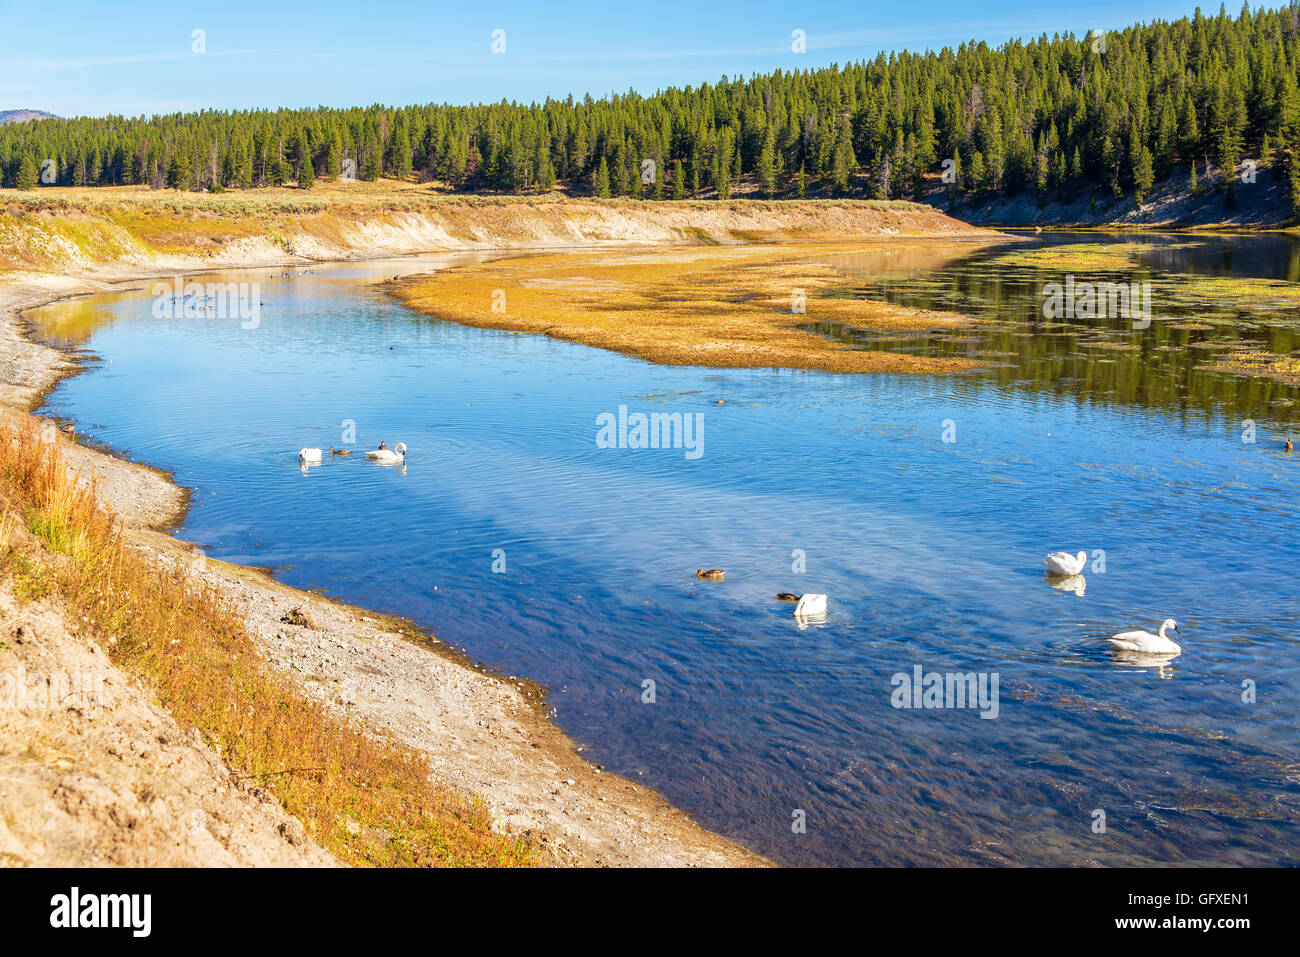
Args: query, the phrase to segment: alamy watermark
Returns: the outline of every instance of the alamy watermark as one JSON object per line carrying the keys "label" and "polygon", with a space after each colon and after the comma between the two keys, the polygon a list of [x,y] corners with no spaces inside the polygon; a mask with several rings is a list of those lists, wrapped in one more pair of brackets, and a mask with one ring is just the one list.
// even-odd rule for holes
{"label": "alamy watermark", "polygon": [[152,314],[158,319],[193,318],[239,319],[243,329],[256,329],[260,323],[261,292],[259,283],[225,283],[186,281],[182,275],[175,275],[171,283],[160,281],[151,286],[150,292],[153,297]]}
{"label": "alamy watermark", "polygon": [[918,663],[910,672],[897,672],[891,678],[891,705],[896,709],[979,709],[981,719],[995,719],[999,713],[999,674],[995,672],[925,672]]}
{"label": "alamy watermark", "polygon": [[687,460],[699,459],[703,454],[703,413],[628,412],[627,405],[619,405],[617,413],[603,412],[596,416],[597,432],[595,442],[599,449],[683,449]]}
{"label": "alamy watermark", "polygon": [[1097,282],[1077,281],[1072,274],[1067,274],[1064,283],[1054,282],[1045,283],[1042,290],[1043,301],[1042,314],[1048,319],[1126,318],[1134,321],[1134,328],[1145,329],[1151,324],[1151,284],[1147,282],[1120,283],[1105,281]]}
{"label": "alamy watermark", "polygon": [[151,893],[139,893],[83,893],[78,886],[72,886],[69,893],[53,895],[50,900],[51,911],[49,921],[51,927],[59,929],[94,928],[129,929],[135,938],[150,937],[152,901]]}
{"label": "alamy watermark", "polygon": [[45,673],[28,671],[26,665],[21,664],[13,669],[0,672],[0,710],[45,711],[75,708],[90,714],[96,714],[103,705],[105,674],[83,671]]}

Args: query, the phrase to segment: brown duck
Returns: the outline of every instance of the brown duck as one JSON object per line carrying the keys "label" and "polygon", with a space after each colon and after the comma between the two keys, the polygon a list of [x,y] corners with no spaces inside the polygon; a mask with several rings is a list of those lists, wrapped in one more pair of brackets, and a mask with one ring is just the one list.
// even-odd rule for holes
{"label": "brown duck", "polygon": [[350,455],[350,450],[344,449],[337,449],[331,445],[329,448],[330,452],[334,455],[339,455],[343,456]]}
{"label": "brown duck", "polygon": [[721,569],[702,569],[697,569],[696,575],[697,579],[716,581],[722,581],[725,575],[725,571]]}

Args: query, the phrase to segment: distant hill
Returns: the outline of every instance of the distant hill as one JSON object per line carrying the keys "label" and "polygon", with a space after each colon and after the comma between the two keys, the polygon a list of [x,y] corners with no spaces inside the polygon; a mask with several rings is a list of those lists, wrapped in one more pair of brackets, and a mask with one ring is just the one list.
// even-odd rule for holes
{"label": "distant hill", "polygon": [[47,119],[58,118],[53,114],[39,110],[21,109],[0,110],[0,125],[15,122],[22,122],[34,119]]}

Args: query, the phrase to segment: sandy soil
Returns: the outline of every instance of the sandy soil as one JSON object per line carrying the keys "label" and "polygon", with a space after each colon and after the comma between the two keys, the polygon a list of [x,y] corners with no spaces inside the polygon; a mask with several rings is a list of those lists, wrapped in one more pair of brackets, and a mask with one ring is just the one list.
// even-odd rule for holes
{"label": "sandy soil", "polygon": [[[0,588],[0,851],[2,866],[337,866],[336,860],[309,838],[299,822],[282,811],[277,800],[236,776],[194,732],[186,735],[132,678],[113,666],[94,642],[74,633],[61,609],[50,604],[18,602],[7,588]],[[46,681],[59,675],[73,675],[77,683],[50,696]]]}

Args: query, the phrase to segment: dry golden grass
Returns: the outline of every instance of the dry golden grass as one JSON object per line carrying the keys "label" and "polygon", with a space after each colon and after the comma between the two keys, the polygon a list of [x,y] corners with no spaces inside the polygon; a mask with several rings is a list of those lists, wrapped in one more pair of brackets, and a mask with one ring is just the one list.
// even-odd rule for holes
{"label": "dry golden grass", "polygon": [[6,531],[25,524],[32,536],[5,535],[0,552],[21,596],[54,598],[65,603],[73,620],[83,621],[118,665],[146,679],[181,726],[196,728],[234,770],[269,790],[321,845],[349,864],[383,866],[517,866],[532,863],[533,848],[522,839],[494,833],[486,810],[431,782],[427,764],[416,751],[395,742],[375,740],[307,698],[263,662],[237,614],[213,590],[183,574],[160,569],[125,544],[119,520],[64,465],[56,446],[42,444],[33,431],[0,433],[0,488]]}
{"label": "dry golden grass", "polygon": [[[965,359],[944,359],[856,349],[795,326],[810,323],[830,323],[872,330],[923,329],[972,325],[976,320],[954,314],[904,308],[889,303],[829,295],[852,281],[828,262],[861,246],[691,247],[641,254],[568,253],[497,261],[450,269],[403,283],[397,293],[409,306],[435,316],[475,326],[534,333],[614,351],[662,364],[750,368],[765,367],[794,368],[843,373],[893,372],[934,373],[964,371],[980,364]],[[806,313],[793,311],[799,290],[806,298]]]}
{"label": "dry golden grass", "polygon": [[141,207],[126,207],[112,210],[107,214],[108,218],[155,252],[184,254],[201,250],[204,245],[216,247],[238,239],[262,235],[266,225],[251,219],[218,216],[198,212],[156,211]]}
{"label": "dry golden grass", "polygon": [[623,198],[599,200],[588,197],[572,197],[559,192],[526,196],[457,193],[436,182],[417,183],[386,178],[371,182],[318,179],[311,189],[284,186],[210,193],[151,188],[146,186],[84,187],[44,186],[32,191],[0,190],[0,206],[26,209],[81,210],[136,209],[219,212],[243,215],[253,212],[312,212],[385,209],[422,209],[440,205],[512,208],[558,206],[585,203],[634,208],[654,207],[784,211],[797,206],[829,208],[845,207],[883,211],[909,210],[946,219],[929,205],[896,200],[817,199],[799,200],[763,200],[757,199],[652,201]]}

